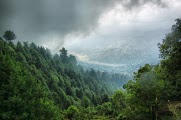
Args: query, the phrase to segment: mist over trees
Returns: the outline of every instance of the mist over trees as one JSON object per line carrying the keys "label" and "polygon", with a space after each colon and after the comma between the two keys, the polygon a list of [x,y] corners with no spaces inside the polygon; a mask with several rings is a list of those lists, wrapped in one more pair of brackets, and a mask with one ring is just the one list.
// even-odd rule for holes
{"label": "mist over trees", "polygon": [[[118,74],[109,74],[105,72],[101,72],[93,70],[93,69],[85,71],[82,67],[83,66],[77,65],[76,57],[72,55],[68,55],[68,51],[64,48],[61,49],[59,54],[52,55],[50,51],[44,47],[40,47],[32,43],[25,42],[23,43],[19,42],[18,41],[16,45],[11,42],[6,42],[1,37],[0,44],[0,97],[0,112],[0,119],[60,119],[64,117],[71,117],[67,111],[73,111],[77,109],[76,107],[87,109],[89,107],[93,107],[108,101],[110,100],[110,96],[116,89],[120,89],[123,84],[122,81],[124,81],[124,75]],[[11,31],[12,35],[15,36],[14,32]],[[62,115],[62,110],[66,111]],[[11,39],[7,37],[7,41]]]}
{"label": "mist over trees", "polygon": [[[125,85],[124,82],[126,76],[121,74],[96,71],[95,69],[86,70],[81,66],[77,64],[76,57],[68,54],[68,50],[63,47],[60,51],[60,54],[52,55],[49,49],[37,45],[33,43],[23,42],[25,43],[17,42],[16,45],[9,41],[14,40],[11,38],[16,38],[14,32],[11,31],[13,37],[8,38],[3,36],[7,41],[7,42],[0,38],[0,119],[4,120],[9,119],[13,119],[17,120],[22,119],[28,119],[32,120],[36,119],[41,120],[45,119],[50,120],[50,119],[57,120],[107,120],[181,120],[181,19],[176,19],[176,23],[172,26],[171,33],[166,34],[166,35],[162,42],[158,44],[161,60],[159,64],[155,65],[146,64],[138,69],[138,71],[134,72],[134,76],[133,80],[129,80]],[[121,89],[122,86],[125,89]]]}

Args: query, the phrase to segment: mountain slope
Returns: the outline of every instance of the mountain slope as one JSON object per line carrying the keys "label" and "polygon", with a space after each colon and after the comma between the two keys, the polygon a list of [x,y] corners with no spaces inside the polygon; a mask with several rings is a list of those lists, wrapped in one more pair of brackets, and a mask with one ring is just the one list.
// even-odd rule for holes
{"label": "mountain slope", "polygon": [[121,77],[117,74],[116,76],[111,74],[106,73],[93,70],[93,69],[85,71],[83,69],[80,65],[77,65],[77,61],[73,55],[68,56],[65,49],[60,55],[51,55],[50,51],[42,47],[37,46],[33,43],[29,44],[24,41],[23,45],[19,42],[15,46],[11,41],[10,43],[6,42],[1,39],[0,42],[0,76],[1,80],[0,85],[0,95],[3,97],[0,97],[0,112],[1,110],[0,119],[23,119],[27,118],[32,119],[61,119],[61,113],[60,115],[62,109],[67,109],[69,106],[74,105],[78,107],[83,106],[81,107],[95,106],[104,102],[109,101],[109,97],[113,91],[121,87],[122,85]]}

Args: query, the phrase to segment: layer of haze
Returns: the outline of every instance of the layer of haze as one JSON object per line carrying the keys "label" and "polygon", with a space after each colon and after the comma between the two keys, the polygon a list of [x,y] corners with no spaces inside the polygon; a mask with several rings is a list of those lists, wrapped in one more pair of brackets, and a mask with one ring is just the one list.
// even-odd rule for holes
{"label": "layer of haze", "polygon": [[124,66],[135,66],[142,65],[146,63],[154,64],[160,61],[158,57],[159,53],[157,46],[157,43],[161,42],[164,37],[170,30],[171,26],[175,23],[174,20],[181,17],[181,0],[0,0],[0,35],[2,36],[5,30],[13,30],[17,35],[17,41],[23,41],[34,42],[39,45],[49,48],[53,53],[57,53],[60,48],[64,46],[72,54],[76,55],[80,61],[115,67]]}

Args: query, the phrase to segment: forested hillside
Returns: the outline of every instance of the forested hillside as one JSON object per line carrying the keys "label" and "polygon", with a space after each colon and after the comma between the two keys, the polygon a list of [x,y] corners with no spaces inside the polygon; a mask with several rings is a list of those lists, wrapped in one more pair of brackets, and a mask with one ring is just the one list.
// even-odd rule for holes
{"label": "forested hillside", "polygon": [[116,91],[113,95],[111,101],[103,104],[98,111],[102,115],[111,116],[115,119],[124,120],[181,120],[181,19],[176,19],[176,24],[172,25],[171,33],[167,33],[161,44],[160,42],[158,45],[160,52],[160,56],[162,59],[158,65],[151,65],[147,64],[139,69],[138,71],[134,73],[134,79],[129,81],[128,83],[124,85],[125,91]]}
{"label": "forested hillside", "polygon": [[34,43],[28,44],[30,43],[24,42],[23,44],[17,41],[17,46],[10,41],[14,39],[7,39],[12,36],[3,36],[7,41],[0,39],[0,102],[0,119],[55,119],[59,119],[63,116],[61,111],[66,109],[73,104],[74,106],[87,108],[89,106],[96,106],[105,102],[108,102],[112,93],[116,90],[121,88],[125,82],[126,76],[118,74],[110,74],[106,72],[101,72],[93,70],[93,69],[85,71],[81,66],[77,65],[77,61],[74,55],[68,55],[67,49],[63,48],[60,51],[60,55],[56,54],[52,55],[49,50],[43,47],[36,46]]}
{"label": "forested hillside", "polygon": [[58,54],[52,55],[49,50],[43,47],[36,46],[34,43],[29,44],[26,42],[23,43],[17,42],[17,46],[10,41],[16,38],[9,39],[5,37],[6,41],[1,38],[0,43],[0,119],[4,120],[8,119],[23,120],[21,119],[36,120],[61,120],[59,119],[66,120],[66,119],[73,120],[86,120],[90,119],[101,120],[181,120],[181,19],[176,19],[176,24],[172,26],[171,33],[168,33],[161,43],[158,44],[160,52],[160,56],[162,59],[158,65],[151,65],[147,64],[134,73],[134,78],[123,86],[124,90],[121,89],[126,76],[118,74],[110,74],[106,72],[100,72],[93,69],[85,71],[77,62],[75,56],[69,55],[66,49],[62,48],[59,56]]}

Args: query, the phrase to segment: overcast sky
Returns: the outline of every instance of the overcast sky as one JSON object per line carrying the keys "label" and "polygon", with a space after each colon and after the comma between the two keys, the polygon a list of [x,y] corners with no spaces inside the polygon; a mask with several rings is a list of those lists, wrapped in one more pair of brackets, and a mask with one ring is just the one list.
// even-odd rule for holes
{"label": "overcast sky", "polygon": [[2,36],[5,30],[12,30],[16,33],[18,41],[23,41],[34,42],[39,45],[49,48],[55,54],[63,46],[72,54],[76,55],[79,60],[92,63],[110,65],[114,66],[147,63],[151,64],[158,60],[158,54],[157,43],[162,41],[166,33],[170,31],[171,26],[175,23],[175,18],[181,18],[181,0],[0,0],[0,35]]}

